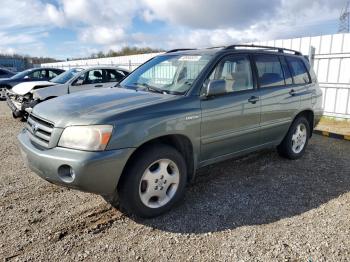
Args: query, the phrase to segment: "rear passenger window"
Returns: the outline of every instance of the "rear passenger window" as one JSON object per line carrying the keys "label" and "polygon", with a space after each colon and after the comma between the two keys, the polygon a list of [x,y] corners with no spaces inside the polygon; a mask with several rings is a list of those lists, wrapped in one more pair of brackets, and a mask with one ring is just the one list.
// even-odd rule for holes
{"label": "rear passenger window", "polygon": [[292,57],[286,57],[287,62],[292,72],[291,72],[293,77],[294,83],[295,84],[306,84],[310,83],[310,79],[305,65],[301,59],[300,58]]}
{"label": "rear passenger window", "polygon": [[111,69],[107,69],[106,72],[106,82],[120,82],[124,77],[125,79],[125,74],[121,71],[119,71]]}
{"label": "rear passenger window", "polygon": [[57,76],[59,74],[57,72],[50,70],[49,71],[49,79],[51,79]]}
{"label": "rear passenger window", "polygon": [[260,86],[261,87],[267,87],[280,86],[285,84],[283,72],[281,64],[277,55],[256,55],[255,58],[256,65],[258,72],[258,78]]}

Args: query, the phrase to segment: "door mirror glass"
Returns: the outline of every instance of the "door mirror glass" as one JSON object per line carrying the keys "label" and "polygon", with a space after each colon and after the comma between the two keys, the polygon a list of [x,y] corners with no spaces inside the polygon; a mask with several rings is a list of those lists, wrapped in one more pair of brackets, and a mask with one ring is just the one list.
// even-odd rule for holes
{"label": "door mirror glass", "polygon": [[222,95],[227,93],[226,90],[226,85],[225,80],[212,80],[208,83],[207,88],[206,97]]}

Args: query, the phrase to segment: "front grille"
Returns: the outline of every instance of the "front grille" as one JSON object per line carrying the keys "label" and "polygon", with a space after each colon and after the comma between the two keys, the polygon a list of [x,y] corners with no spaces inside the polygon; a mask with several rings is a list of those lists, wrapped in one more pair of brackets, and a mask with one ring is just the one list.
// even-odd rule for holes
{"label": "front grille", "polygon": [[51,137],[53,131],[54,125],[51,123],[47,121],[37,117],[33,115],[29,115],[26,126],[26,128],[29,132],[28,133],[31,141],[36,144],[49,149]]}

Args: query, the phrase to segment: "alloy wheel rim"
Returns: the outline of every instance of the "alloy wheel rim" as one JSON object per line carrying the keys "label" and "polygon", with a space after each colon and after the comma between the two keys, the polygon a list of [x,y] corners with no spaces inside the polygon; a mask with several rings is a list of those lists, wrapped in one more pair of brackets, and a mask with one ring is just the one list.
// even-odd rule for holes
{"label": "alloy wheel rim", "polygon": [[297,154],[301,152],[304,148],[306,143],[307,137],[307,130],[305,124],[301,123],[296,127],[296,129],[292,137],[292,148],[293,152]]}
{"label": "alloy wheel rim", "polygon": [[162,207],[168,203],[175,195],[177,191],[179,183],[180,178],[180,174],[179,169],[175,163],[169,159],[161,159],[154,162],[146,168],[142,176],[139,187],[139,195],[141,200],[144,205],[150,208],[158,208]]}

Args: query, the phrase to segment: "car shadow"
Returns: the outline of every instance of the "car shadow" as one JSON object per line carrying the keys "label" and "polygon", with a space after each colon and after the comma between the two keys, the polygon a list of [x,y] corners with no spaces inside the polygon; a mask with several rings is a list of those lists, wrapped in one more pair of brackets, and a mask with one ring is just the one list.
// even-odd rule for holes
{"label": "car shadow", "polygon": [[196,234],[228,230],[243,226],[267,224],[286,218],[299,215],[315,208],[345,193],[350,191],[350,148],[348,142],[315,136],[312,140],[303,158],[293,161],[281,158],[274,150],[266,150],[252,154],[240,159],[226,161],[198,171],[195,183],[189,186],[184,200],[175,208],[163,216],[151,219],[133,219],[137,222],[164,231],[180,233],[191,233]]}

